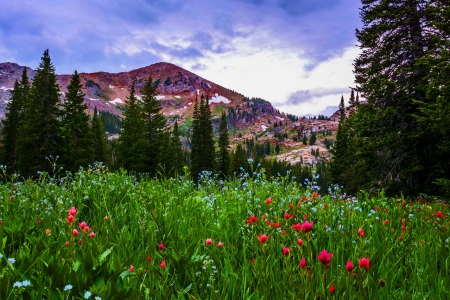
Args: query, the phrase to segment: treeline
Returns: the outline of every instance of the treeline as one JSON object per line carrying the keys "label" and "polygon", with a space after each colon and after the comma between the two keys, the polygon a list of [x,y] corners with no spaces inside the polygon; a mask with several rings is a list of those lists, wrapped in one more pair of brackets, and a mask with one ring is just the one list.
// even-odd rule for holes
{"label": "treeline", "polygon": [[450,5],[448,1],[434,0],[378,1],[364,1],[360,13],[364,28],[355,32],[362,51],[354,64],[356,83],[355,91],[360,93],[366,101],[362,103],[355,102],[353,90],[349,104],[354,107],[346,116],[343,99],[340,106],[340,119],[331,170],[335,180],[353,193],[362,189],[376,193],[383,190],[389,195],[402,195],[414,196],[424,193],[430,195],[450,195],[450,33],[449,19],[450,13]]}

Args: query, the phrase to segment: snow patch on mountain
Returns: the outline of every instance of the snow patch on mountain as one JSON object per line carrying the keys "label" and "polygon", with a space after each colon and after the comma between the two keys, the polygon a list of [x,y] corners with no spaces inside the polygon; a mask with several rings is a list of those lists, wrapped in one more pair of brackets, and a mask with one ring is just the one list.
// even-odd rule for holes
{"label": "snow patch on mountain", "polygon": [[231,101],[224,97],[219,95],[216,93],[214,97],[213,96],[209,102],[210,104],[213,103],[220,103],[222,102],[226,104],[229,104]]}
{"label": "snow patch on mountain", "polygon": [[285,119],[277,116],[275,117],[282,121],[286,120]]}
{"label": "snow patch on mountain", "polygon": [[0,87],[0,89],[6,91],[11,90],[15,90],[12,88],[6,88],[5,86],[1,86],[3,87]]}
{"label": "snow patch on mountain", "polygon": [[157,95],[155,98],[158,100],[164,99],[165,97],[165,95]]}
{"label": "snow patch on mountain", "polygon": [[110,84],[109,83],[109,88],[112,89],[114,89],[115,86],[114,86]]}
{"label": "snow patch on mountain", "polygon": [[117,98],[111,101],[108,101],[111,103],[116,105],[118,103],[125,103],[119,98]]}

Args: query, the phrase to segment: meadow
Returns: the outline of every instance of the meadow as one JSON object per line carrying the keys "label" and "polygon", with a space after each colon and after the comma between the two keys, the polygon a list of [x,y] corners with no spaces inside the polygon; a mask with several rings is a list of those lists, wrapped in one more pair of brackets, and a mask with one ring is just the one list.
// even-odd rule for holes
{"label": "meadow", "polygon": [[372,197],[363,193],[358,198],[347,196],[338,186],[331,186],[326,194],[319,190],[313,177],[301,185],[285,178],[267,181],[263,173],[244,174],[238,179],[222,182],[205,174],[198,186],[183,176],[176,179],[138,179],[123,172],[110,173],[99,164],[92,168],[70,175],[40,176],[38,181],[25,181],[3,174],[0,192],[0,299],[447,299],[450,284],[449,231],[449,206],[443,201],[428,202],[426,198],[411,199],[391,198],[382,195]]}

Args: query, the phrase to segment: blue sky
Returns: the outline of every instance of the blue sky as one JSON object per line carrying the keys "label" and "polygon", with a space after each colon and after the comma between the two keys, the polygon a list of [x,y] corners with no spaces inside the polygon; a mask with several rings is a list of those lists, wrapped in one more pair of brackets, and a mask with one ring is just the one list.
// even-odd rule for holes
{"label": "blue sky", "polygon": [[34,68],[38,66],[43,51],[48,48],[57,74],[71,74],[75,69],[81,72],[117,72],[128,71],[162,61],[174,63],[220,85],[232,89],[250,97],[260,97],[271,102],[282,111],[299,115],[318,114],[330,114],[338,105],[342,93],[347,99],[354,82],[352,63],[359,53],[354,29],[362,27],[359,17],[360,0],[136,0],[132,1],[120,0],[111,1],[97,0],[39,0],[19,1],[3,1],[0,13],[0,62],[14,62]]}

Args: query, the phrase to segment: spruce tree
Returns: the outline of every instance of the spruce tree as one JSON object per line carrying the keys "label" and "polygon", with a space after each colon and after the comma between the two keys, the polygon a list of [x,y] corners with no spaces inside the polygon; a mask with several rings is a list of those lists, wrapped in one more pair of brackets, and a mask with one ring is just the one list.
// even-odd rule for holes
{"label": "spruce tree", "polygon": [[161,105],[160,101],[156,99],[157,93],[157,85],[153,84],[152,78],[149,77],[142,91],[141,90],[143,103],[142,114],[144,125],[144,129],[146,145],[145,150],[145,163],[147,166],[147,170],[151,175],[155,175],[159,165],[164,163],[161,158],[163,138],[164,138],[164,133],[166,129],[166,119],[161,112]]}
{"label": "spruce tree", "polygon": [[335,183],[344,184],[344,174],[347,168],[348,150],[348,134],[347,129],[345,107],[344,98],[342,95],[339,107],[339,120],[338,129],[336,135],[336,139],[333,147],[330,152],[334,156],[331,162],[330,169],[331,175]]}
{"label": "spruce tree", "polygon": [[93,135],[93,143],[94,161],[103,163],[107,166],[111,165],[110,153],[108,147],[108,141],[102,117],[98,115],[97,108],[95,106],[91,124]]}
{"label": "spruce tree", "polygon": [[242,144],[238,144],[231,158],[230,167],[230,174],[233,176],[238,176],[242,173],[249,172],[250,168],[247,157],[243,148]]}
{"label": "spruce tree", "polygon": [[2,131],[2,142],[3,146],[2,153],[2,164],[6,165],[9,171],[13,171],[17,169],[18,155],[18,151],[19,131],[24,121],[24,110],[29,96],[30,86],[27,74],[26,68],[23,68],[22,77],[20,83],[16,80],[14,85],[14,89],[12,92],[12,96],[10,101],[7,105],[7,110],[5,118],[2,122],[3,126]]}
{"label": "spruce tree", "polygon": [[171,152],[170,150],[171,155],[170,160],[170,171],[169,175],[173,177],[182,174],[183,168],[185,164],[184,161],[183,151],[177,122],[176,120],[170,137],[170,146]]}
{"label": "spruce tree", "polygon": [[219,138],[218,142],[219,150],[217,156],[217,168],[220,178],[227,178],[230,167],[229,146],[228,130],[227,125],[227,121],[225,112],[223,112],[221,118],[219,130]]}
{"label": "spruce tree", "polygon": [[138,100],[135,96],[135,88],[133,82],[128,100],[125,106],[126,110],[124,113],[124,118],[121,123],[121,129],[117,153],[117,162],[118,166],[130,171],[141,173],[148,172],[148,166],[146,162],[146,158],[148,145],[146,139],[145,126],[142,109]]}
{"label": "spruce tree", "polygon": [[60,110],[59,89],[56,79],[55,70],[51,61],[48,49],[44,53],[34,78],[30,92],[29,100],[25,106],[24,118],[23,123],[19,131],[20,132],[18,144],[18,164],[21,174],[26,177],[35,176],[38,171],[52,172],[54,166],[48,161],[52,156],[54,161],[61,153],[61,146],[62,142],[60,120],[61,114]]}
{"label": "spruce tree", "polygon": [[351,95],[350,93],[349,103],[350,107],[351,107],[355,106],[356,102],[355,95],[354,96],[354,91],[355,90],[351,89]]}
{"label": "spruce tree", "polygon": [[63,144],[61,154],[61,162],[65,168],[67,170],[75,172],[81,167],[86,167],[94,162],[94,140],[93,133],[89,125],[89,117],[86,113],[87,106],[83,103],[84,99],[84,95],[81,90],[82,86],[79,74],[75,71],[67,88],[68,90],[65,101],[63,105],[62,116],[62,128]]}

